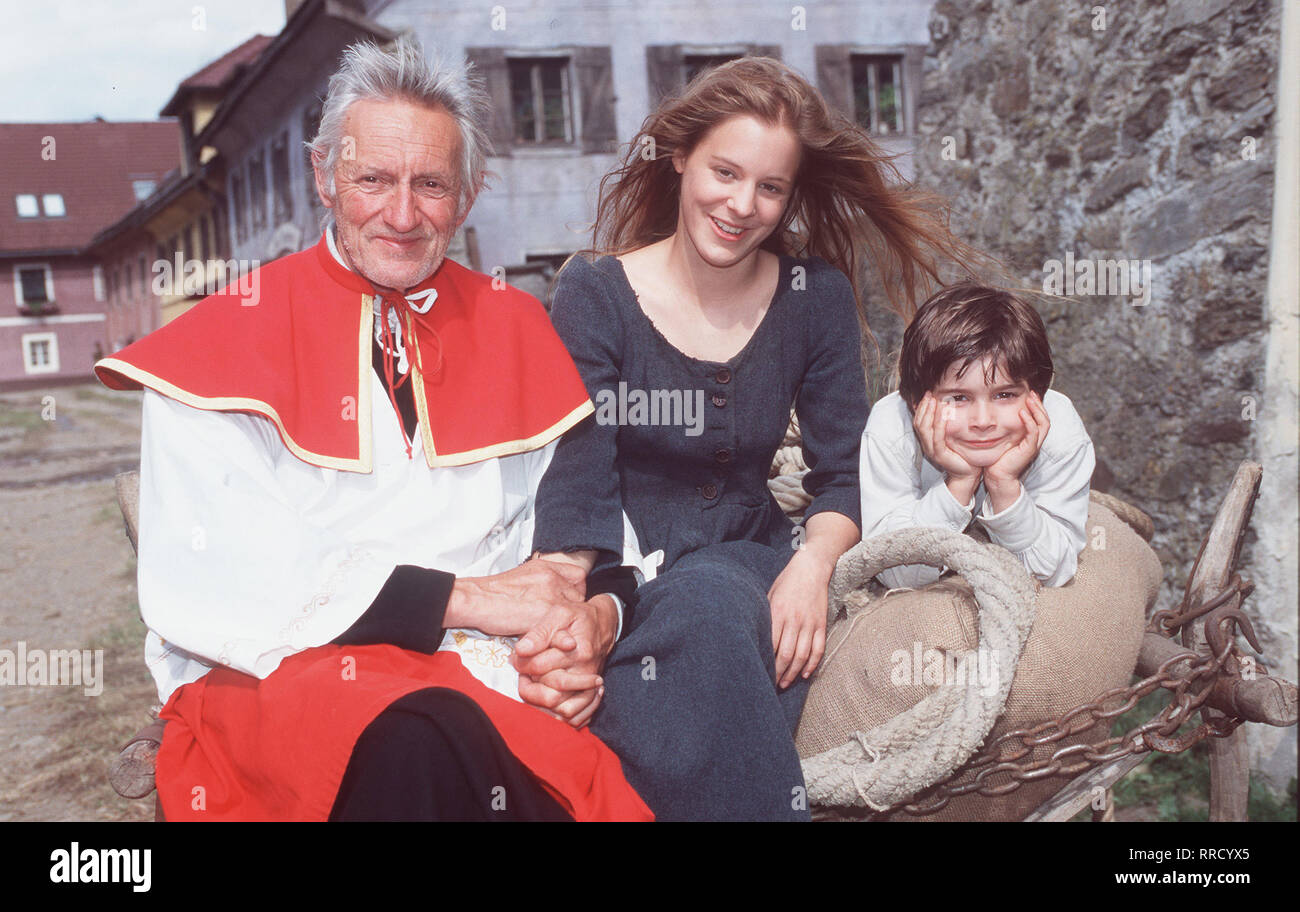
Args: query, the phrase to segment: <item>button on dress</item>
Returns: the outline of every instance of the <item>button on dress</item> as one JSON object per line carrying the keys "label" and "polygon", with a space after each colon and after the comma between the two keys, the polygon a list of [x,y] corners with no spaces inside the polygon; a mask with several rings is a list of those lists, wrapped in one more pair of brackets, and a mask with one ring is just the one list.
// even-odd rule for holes
{"label": "button on dress", "polygon": [[781,257],[778,289],[748,343],[726,363],[694,359],[672,346],[644,313],[618,259],[606,256],[592,263],[575,256],[560,274],[552,307],[552,320],[576,364],[598,411],[564,436],[538,490],[534,547],[543,551],[599,550],[598,566],[622,561],[625,511],[642,554],[665,552],[656,577],[638,588],[603,674],[607,691],[591,728],[619,754],[629,780],[661,819],[807,819],[793,733],[807,688],[803,680],[780,692],[776,686],[767,591],[795,551],[796,531],[766,486],[769,468],[786,430],[792,405],[799,415],[807,472],[803,484],[813,499],[805,516],[832,510],[860,523],[859,446],[868,411],[855,303],[849,281],[821,258]]}

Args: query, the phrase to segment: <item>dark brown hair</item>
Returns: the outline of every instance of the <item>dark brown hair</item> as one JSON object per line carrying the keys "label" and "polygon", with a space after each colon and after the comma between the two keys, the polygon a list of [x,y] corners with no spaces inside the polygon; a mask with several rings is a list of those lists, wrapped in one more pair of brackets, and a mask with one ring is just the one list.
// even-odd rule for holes
{"label": "dark brown hair", "polygon": [[952,364],[959,364],[959,376],[974,362],[989,358],[985,381],[992,384],[997,366],[1004,361],[1010,383],[1024,380],[1041,399],[1050,385],[1054,370],[1049,342],[1042,318],[1030,304],[1008,291],[971,282],[961,282],[942,289],[923,304],[904,334],[899,362],[899,393],[913,410],[927,391],[934,390]]}
{"label": "dark brown hair", "polygon": [[680,178],[673,165],[674,153],[689,154],[710,130],[732,116],[749,114],[767,123],[788,127],[799,139],[802,158],[782,224],[762,243],[762,249],[778,254],[822,257],[846,275],[851,281],[862,322],[866,326],[859,257],[865,250],[878,271],[890,308],[908,320],[922,299],[942,283],[941,268],[952,262],[970,276],[969,262],[987,259],[949,232],[946,206],[941,199],[904,183],[889,154],[878,146],[864,129],[830,107],[818,91],[790,67],[769,57],[744,57],[702,72],[678,97],[670,97],[647,117],[620,165],[601,181],[591,253],[619,255],[673,235],[678,221]]}

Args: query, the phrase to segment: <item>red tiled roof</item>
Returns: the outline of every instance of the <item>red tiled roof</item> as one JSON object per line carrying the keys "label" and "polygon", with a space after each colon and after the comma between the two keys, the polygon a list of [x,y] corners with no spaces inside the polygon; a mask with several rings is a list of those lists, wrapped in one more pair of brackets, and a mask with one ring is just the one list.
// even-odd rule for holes
{"label": "red tiled roof", "polygon": [[[114,123],[101,121],[74,123],[28,124],[0,124],[0,254],[32,250],[80,248],[88,244],[95,234],[121,217],[137,203],[131,181],[149,179],[160,184],[180,163],[180,133],[176,121]],[[34,194],[40,205],[43,194],[61,193],[67,215],[47,218],[43,213],[34,219],[18,217],[15,195]],[[48,161],[42,154],[47,145],[44,137],[54,137],[54,157]]]}
{"label": "red tiled roof", "polygon": [[178,114],[176,107],[183,96],[190,91],[202,89],[218,90],[238,75],[242,68],[254,62],[265,48],[274,38],[270,36],[255,35],[242,44],[205,66],[181,82],[173,95],[161,112],[164,116]]}

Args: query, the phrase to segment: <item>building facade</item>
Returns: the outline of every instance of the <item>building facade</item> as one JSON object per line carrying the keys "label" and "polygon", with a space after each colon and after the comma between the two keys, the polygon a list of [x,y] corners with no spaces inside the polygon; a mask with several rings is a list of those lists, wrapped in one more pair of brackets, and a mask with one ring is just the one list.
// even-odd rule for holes
{"label": "building facade", "polygon": [[620,145],[630,141],[653,106],[705,66],[747,54],[774,55],[800,71],[833,103],[871,129],[908,176],[916,129],[915,113],[931,3],[861,2],[794,6],[787,4],[686,6],[667,1],[487,6],[465,2],[432,4],[426,0],[308,2],[288,5],[289,22],[237,95],[219,110],[201,140],[218,148],[225,160],[229,246],[235,259],[264,262],[317,241],[323,216],[303,144],[314,136],[328,77],[337,67],[341,49],[361,37],[381,41],[406,31],[417,36],[428,52],[474,64],[493,101],[491,181],[470,214],[451,256],[481,270],[505,269],[507,280],[542,295],[552,269],[571,253],[588,245],[600,178],[618,165]]}
{"label": "building facade", "polygon": [[228,91],[256,61],[272,38],[257,34],[182,81],[160,114],[176,118],[181,155],[179,169],[127,214],[97,234],[89,251],[101,264],[108,283],[108,351],[117,350],[152,329],[169,322],[210,293],[218,290],[240,270],[230,268],[224,162],[213,147],[200,145],[198,138]]}
{"label": "building facade", "polygon": [[[0,388],[22,388],[90,378],[93,361],[111,350],[110,322],[117,316],[111,305],[136,289],[141,262],[132,259],[124,269],[109,273],[86,250],[95,234],[154,191],[178,165],[179,150],[174,122],[0,124]],[[146,315],[142,320],[132,315],[130,332],[141,334],[157,327]]]}
{"label": "building facade", "polygon": [[396,0],[376,14],[377,21],[392,28],[409,27],[427,47],[471,61],[485,79],[493,102],[492,136],[497,153],[488,164],[497,177],[476,203],[467,225],[475,229],[484,268],[516,266],[539,260],[555,261],[590,244],[589,224],[593,218],[600,179],[620,162],[619,149],[629,142],[664,96],[681,88],[701,69],[743,55],[778,57],[809,79],[831,103],[870,128],[886,149],[907,157],[913,148],[915,109],[931,3],[759,4],[713,4],[690,6],[668,0],[579,4],[567,9],[548,2],[487,8],[467,2],[440,4],[435,15],[418,0]]}
{"label": "building facade", "polygon": [[314,177],[304,143],[315,135],[321,114],[321,103],[329,76],[336,70],[344,47],[364,39],[384,43],[398,35],[363,16],[364,3],[339,0],[311,0],[287,4],[288,20],[283,30],[268,43],[255,63],[231,87],[195,141],[196,145],[213,148],[222,171],[224,241],[235,264],[246,270],[314,244],[320,236],[324,211],[315,192]]}

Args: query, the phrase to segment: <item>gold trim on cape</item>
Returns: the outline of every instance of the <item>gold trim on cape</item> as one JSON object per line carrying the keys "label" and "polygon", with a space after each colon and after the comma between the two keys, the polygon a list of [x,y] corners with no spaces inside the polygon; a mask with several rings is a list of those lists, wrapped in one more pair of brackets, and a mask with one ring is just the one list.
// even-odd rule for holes
{"label": "gold trim on cape", "polygon": [[[358,458],[352,459],[316,453],[298,444],[288,432],[279,415],[267,402],[249,397],[203,397],[183,389],[139,367],[111,356],[95,363],[191,407],[207,411],[247,411],[263,415],[275,424],[287,449],[303,462],[325,468],[371,474],[373,470],[372,400],[369,373],[373,368],[371,354],[374,296],[363,294],[359,329],[358,388],[357,412]],[[414,334],[413,319],[407,311],[409,337],[414,343],[417,359],[411,367],[414,396],[427,465],[432,468],[466,465],[487,459],[529,452],[550,443],[595,410],[589,398],[554,424],[537,434],[472,450],[440,456],[434,447],[424,387],[419,343]]]}

